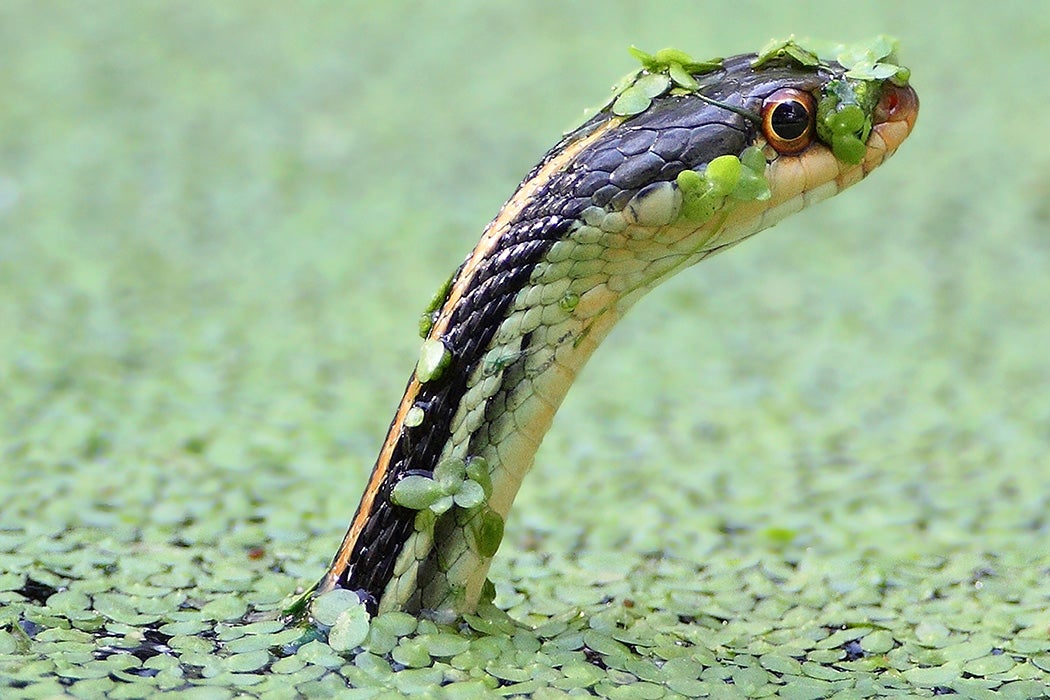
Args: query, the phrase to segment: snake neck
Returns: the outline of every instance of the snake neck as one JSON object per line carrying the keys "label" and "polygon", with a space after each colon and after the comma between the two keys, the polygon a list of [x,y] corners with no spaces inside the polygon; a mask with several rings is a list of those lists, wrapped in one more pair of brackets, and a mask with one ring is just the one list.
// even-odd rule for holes
{"label": "snake neck", "polygon": [[[737,226],[728,212],[699,227],[680,222],[681,194],[669,181],[635,194],[622,208],[588,206],[570,220],[549,216],[540,227],[520,213],[512,220],[497,218],[489,227],[478,248],[499,240],[502,250],[475,251],[461,269],[427,339],[447,350],[449,365],[441,377],[420,381],[419,369],[407,389],[376,472],[376,498],[368,513],[355,552],[356,567],[341,585],[370,590],[354,582],[373,576],[377,611],[398,609],[461,612],[473,609],[484,593],[487,572],[511,505],[562,400],[589,357],[634,302],[668,276],[753,232]],[[434,478],[437,465],[451,462],[485,464],[485,497],[483,503],[462,507],[455,503],[439,514],[385,505],[400,480],[412,475]],[[386,571],[362,569],[370,551],[389,550],[390,542],[399,542],[398,554]],[[528,229],[561,232],[545,245],[514,243]],[[506,269],[496,272],[471,266],[473,260],[503,261]],[[408,414],[420,408],[422,419],[413,426]],[[522,250],[534,250],[534,259],[522,263]],[[492,286],[512,284],[505,293],[494,293]],[[488,299],[486,305],[475,304],[474,298]]]}

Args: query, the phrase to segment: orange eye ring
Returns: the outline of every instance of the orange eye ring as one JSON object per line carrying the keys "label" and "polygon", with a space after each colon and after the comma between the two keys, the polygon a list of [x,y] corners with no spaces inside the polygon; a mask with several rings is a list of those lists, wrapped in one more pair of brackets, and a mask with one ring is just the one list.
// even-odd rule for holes
{"label": "orange eye ring", "polygon": [[768,143],[779,153],[788,155],[797,154],[809,146],[813,141],[815,130],[816,100],[810,93],[790,88],[782,88],[773,93],[764,100],[761,111],[763,135]]}

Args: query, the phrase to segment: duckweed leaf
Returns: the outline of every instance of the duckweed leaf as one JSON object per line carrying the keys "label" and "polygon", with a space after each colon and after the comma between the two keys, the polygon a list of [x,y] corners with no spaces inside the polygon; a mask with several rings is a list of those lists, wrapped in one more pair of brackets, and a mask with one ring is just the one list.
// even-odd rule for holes
{"label": "duckweed leaf", "polygon": [[407,475],[396,484],[391,493],[391,501],[396,505],[415,510],[422,510],[427,508],[443,497],[444,493],[438,482],[431,478],[418,475]]}
{"label": "duckweed leaf", "polygon": [[328,636],[328,643],[336,652],[345,652],[350,651],[362,645],[367,637],[369,629],[369,616],[363,605],[358,604],[347,608],[340,612],[332,626]]}
{"label": "duckweed leaf", "polygon": [[741,164],[746,168],[753,171],[758,174],[764,174],[767,162],[763,153],[762,149],[755,146],[750,146],[741,153],[740,158]]}
{"label": "duckweed leaf", "polygon": [[504,531],[504,520],[499,514],[491,510],[485,510],[479,518],[475,518],[473,522],[475,549],[481,557],[492,557],[498,549],[502,540]]}
{"label": "duckweed leaf", "polygon": [[270,661],[270,654],[264,650],[259,650],[235,654],[226,658],[225,663],[226,669],[232,672],[239,673],[250,672],[259,670],[265,667]]}
{"label": "duckweed leaf", "polygon": [[699,88],[699,84],[695,78],[682,67],[681,63],[671,63],[668,69],[668,74],[677,86],[689,91],[696,90]]}
{"label": "duckweed leaf", "polygon": [[454,503],[461,508],[468,509],[473,508],[483,503],[486,497],[485,491],[480,484],[473,480],[468,479],[462,483],[460,487],[454,495]]}
{"label": "duckweed leaf", "polygon": [[485,500],[492,495],[492,483],[489,471],[489,466],[486,460],[480,457],[472,457],[466,461],[466,476],[480,485],[483,491]]}
{"label": "duckweed leaf", "polygon": [[453,457],[440,461],[434,470],[434,479],[439,483],[442,493],[446,495],[453,494],[456,492],[464,480],[466,473],[466,465],[463,459]]}
{"label": "duckweed leaf", "polygon": [[[731,194],[734,199],[745,201],[761,201],[768,200],[772,195],[768,180],[763,173],[759,173],[745,168]],[[785,528],[781,528],[781,531],[790,531]]]}
{"label": "duckweed leaf", "polygon": [[771,40],[758,54],[751,64],[755,68],[759,68],[771,62],[789,60],[803,67],[814,67],[820,65],[820,60],[816,53],[799,45],[792,36],[785,40]]}
{"label": "duckweed leaf", "polygon": [[429,666],[431,659],[426,647],[420,639],[404,639],[391,651],[391,656],[393,660],[402,665],[411,668],[421,668]]}
{"label": "duckweed leaf", "polygon": [[651,99],[663,94],[670,86],[670,79],[667,75],[661,74],[648,74],[640,77],[635,83],[633,88],[640,90],[645,97]]}
{"label": "duckweed leaf", "polygon": [[675,48],[668,47],[659,50],[652,56],[650,65],[645,66],[648,68],[657,68],[674,64],[683,65],[691,64],[694,62],[691,56],[685,52]]}
{"label": "duckweed leaf", "polygon": [[334,625],[339,616],[346,610],[362,608],[360,600],[355,592],[337,588],[314,598],[310,607],[311,616],[321,625],[330,626]]}
{"label": "duckweed leaf", "polygon": [[432,503],[429,507],[431,511],[438,515],[440,515],[446,512],[452,508],[454,504],[454,497],[450,495],[451,496],[443,496]]}
{"label": "duckweed leaf", "polygon": [[863,161],[866,151],[866,146],[859,138],[851,134],[834,136],[832,142],[832,149],[836,158],[846,163],[857,164]]}
{"label": "duckweed leaf", "polygon": [[431,657],[452,657],[470,650],[470,640],[459,635],[448,633],[435,633],[421,637],[420,641]]}
{"label": "duckweed leaf", "polygon": [[646,95],[644,91],[636,86],[631,86],[622,91],[618,96],[613,103],[612,108],[613,113],[620,116],[632,116],[644,112],[651,105],[651,98]]}
{"label": "duckweed leaf", "polygon": [[440,378],[451,361],[451,354],[440,339],[432,338],[424,341],[421,348],[420,355],[416,370],[417,379],[423,384]]}
{"label": "duckweed leaf", "polygon": [[728,155],[715,158],[708,165],[705,171],[705,176],[709,184],[710,190],[715,196],[725,197],[733,191],[739,181],[743,168],[738,157]]}

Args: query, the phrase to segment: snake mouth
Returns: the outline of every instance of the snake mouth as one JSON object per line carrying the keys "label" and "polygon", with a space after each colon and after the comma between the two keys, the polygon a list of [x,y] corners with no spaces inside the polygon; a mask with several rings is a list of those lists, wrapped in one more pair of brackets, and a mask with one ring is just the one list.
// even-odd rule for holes
{"label": "snake mouth", "polygon": [[867,142],[867,152],[863,161],[865,173],[880,164],[895,151],[911,132],[917,119],[919,108],[919,102],[916,92],[909,86],[898,86],[888,82],[884,87],[882,95],[873,115],[874,126]]}

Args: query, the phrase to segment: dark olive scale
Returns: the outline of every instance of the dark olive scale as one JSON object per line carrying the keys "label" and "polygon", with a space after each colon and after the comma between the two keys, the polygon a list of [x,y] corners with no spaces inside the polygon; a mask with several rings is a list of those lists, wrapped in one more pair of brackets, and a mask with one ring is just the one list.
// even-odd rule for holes
{"label": "dark olive scale", "polygon": [[[451,434],[451,421],[467,389],[468,378],[476,371],[516,295],[530,283],[530,276],[552,245],[568,233],[584,209],[593,206],[621,209],[641,188],[659,181],[673,181],[683,169],[700,169],[719,155],[738,155],[757,140],[759,126],[750,118],[702,100],[694,94],[670,95],[655,97],[648,109],[604,133],[565,166],[538,184],[534,195],[474,271],[468,288],[458,301],[442,339],[452,358],[441,378],[422,384],[414,403],[426,407],[424,422],[416,427],[401,426],[372,509],[356,541],[347,566],[336,581],[338,586],[365,593],[370,611],[374,613],[402,547],[413,532],[416,512],[390,503],[393,487],[408,473],[431,474]],[[829,68],[802,68],[795,65],[766,65],[756,71],[750,66],[755,54],[726,58],[723,69],[697,77],[700,94],[758,116],[765,98],[785,86],[813,92],[834,75]],[[561,140],[523,180],[532,181],[548,162],[616,117],[605,110]],[[487,407],[502,407],[518,383],[505,380],[519,371],[514,362],[503,370],[505,379]],[[522,357],[528,346],[529,337],[523,338]]]}
{"label": "dark olive scale", "polygon": [[776,136],[785,141],[792,141],[802,136],[809,129],[812,118],[809,109],[799,101],[789,100],[780,103],[775,106],[770,118],[770,125]]}

